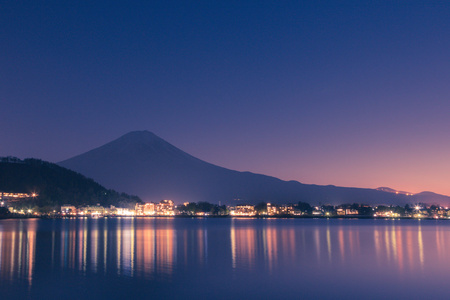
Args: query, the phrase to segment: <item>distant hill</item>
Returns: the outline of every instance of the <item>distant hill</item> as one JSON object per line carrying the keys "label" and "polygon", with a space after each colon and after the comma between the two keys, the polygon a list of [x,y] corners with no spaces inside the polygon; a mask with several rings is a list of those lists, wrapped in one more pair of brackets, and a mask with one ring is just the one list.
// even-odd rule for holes
{"label": "distant hill", "polygon": [[425,191],[414,195],[413,198],[416,204],[417,203],[418,203],[441,204],[439,205],[450,207],[450,202],[448,201],[449,197],[444,195],[437,194],[432,192]]}
{"label": "distant hill", "polygon": [[404,191],[400,191],[387,187],[380,187],[376,189],[378,190],[391,193],[400,194],[409,195],[407,196],[412,195],[414,194],[409,192]]}
{"label": "distant hill", "polygon": [[29,206],[47,207],[49,209],[55,209],[64,204],[83,205],[95,205],[99,203],[106,206],[111,205],[129,206],[141,201],[138,197],[125,194],[120,194],[114,190],[109,190],[92,180],[78,173],[55,164],[35,159],[27,159],[23,160],[7,157],[9,158],[0,158],[0,192],[13,193],[35,193],[39,196],[33,199],[20,202]]}
{"label": "distant hill", "polygon": [[[317,204],[365,203],[370,204],[412,204],[419,200],[424,203],[439,198],[423,196],[419,198],[380,190],[331,186],[309,185],[294,181],[284,181],[273,177],[247,172],[240,172],[227,169],[205,162],[186,153],[148,131],[134,131],[98,148],[58,163],[60,165],[76,171],[94,179],[107,187],[138,195],[146,201],[158,201],[164,199],[171,199],[178,203],[186,201],[194,202],[203,201],[226,204],[241,203],[255,203],[262,201],[277,203],[293,203],[301,201]],[[450,205],[450,197],[442,196],[438,200]]]}

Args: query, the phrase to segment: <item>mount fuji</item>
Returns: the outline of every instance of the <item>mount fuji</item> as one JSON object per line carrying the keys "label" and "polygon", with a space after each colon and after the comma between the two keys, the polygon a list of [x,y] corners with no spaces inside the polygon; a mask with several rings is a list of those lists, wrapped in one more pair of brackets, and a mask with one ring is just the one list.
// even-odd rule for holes
{"label": "mount fuji", "polygon": [[113,141],[95,149],[58,163],[59,165],[78,172],[93,179],[108,188],[118,190],[137,195],[145,201],[158,201],[164,199],[173,199],[176,203],[205,201],[226,204],[267,202],[278,203],[295,203],[299,201],[308,202],[312,204],[331,204],[354,203],[399,205],[412,204],[418,202],[450,205],[450,197],[427,192],[414,195],[399,194],[384,190],[303,184],[296,181],[285,181],[269,176],[247,172],[234,171],[198,159],[172,145],[149,131],[132,131]]}

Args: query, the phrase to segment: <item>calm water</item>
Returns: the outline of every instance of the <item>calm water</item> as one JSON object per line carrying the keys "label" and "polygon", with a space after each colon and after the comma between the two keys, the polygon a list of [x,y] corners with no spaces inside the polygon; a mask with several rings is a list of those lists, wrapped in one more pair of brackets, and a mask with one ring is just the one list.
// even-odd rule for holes
{"label": "calm water", "polygon": [[0,220],[0,290],[2,299],[43,298],[49,299],[112,298],[128,298],[133,297],[159,299],[163,298],[188,299],[206,298],[213,299],[245,298],[249,299],[292,298],[346,298],[448,298],[447,277],[450,272],[450,222],[417,220],[346,220],[280,219],[154,219],[109,218],[105,219],[37,220]]}

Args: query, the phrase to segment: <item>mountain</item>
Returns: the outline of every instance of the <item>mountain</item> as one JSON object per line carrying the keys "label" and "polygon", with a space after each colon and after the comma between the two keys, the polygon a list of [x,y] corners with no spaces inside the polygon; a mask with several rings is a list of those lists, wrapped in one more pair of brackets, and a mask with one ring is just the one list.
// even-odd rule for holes
{"label": "mountain", "polygon": [[[295,203],[299,201],[308,202],[314,204],[331,204],[354,203],[377,204],[413,204],[417,200],[416,195],[410,196],[372,189],[339,187],[330,185],[326,186],[303,184],[296,181],[284,181],[273,177],[247,172],[234,171],[205,162],[186,153],[148,131],[135,131],[127,134],[107,144],[59,163],[59,165],[73,170],[92,178],[107,187],[138,195],[145,201],[158,201],[162,199],[171,199],[178,203],[187,201],[191,202],[206,201],[225,204],[248,203],[256,203],[262,201],[277,203]],[[438,199],[450,205],[450,197],[442,196]],[[428,198],[425,194],[419,201],[426,202],[437,197]]]}
{"label": "mountain", "polygon": [[448,202],[449,197],[445,195],[442,195],[427,191],[425,191],[414,195],[413,198],[416,204],[417,203],[422,203],[439,204],[446,207],[450,206],[449,200]]}
{"label": "mountain", "polygon": [[412,195],[414,194],[409,192],[404,191],[400,191],[387,187],[380,187],[375,190],[378,190],[391,193],[400,194],[409,195],[407,196]]}
{"label": "mountain", "polygon": [[22,160],[15,158],[8,157],[6,158],[0,158],[0,192],[7,193],[16,193],[37,194],[37,196],[14,204],[16,206],[35,206],[49,210],[58,209],[62,204],[83,205],[95,205],[99,203],[106,206],[112,205],[125,206],[132,206],[141,201],[138,197],[116,192],[112,190],[109,190],[85,176],[52,163],[34,159],[28,159]]}

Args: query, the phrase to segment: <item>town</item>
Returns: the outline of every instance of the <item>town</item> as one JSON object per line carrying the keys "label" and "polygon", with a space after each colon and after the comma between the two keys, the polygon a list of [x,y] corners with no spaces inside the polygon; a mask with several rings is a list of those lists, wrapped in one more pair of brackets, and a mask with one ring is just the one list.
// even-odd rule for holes
{"label": "town", "polygon": [[149,202],[145,203],[138,203],[133,207],[104,207],[99,204],[95,205],[77,206],[66,204],[50,212],[41,212],[37,207],[23,207],[27,199],[38,197],[35,193],[30,194],[22,193],[0,193],[0,210],[12,217],[90,217],[94,218],[105,217],[171,217],[175,216],[196,217],[303,217],[330,218],[391,218],[450,219],[450,208],[441,206],[418,203],[413,205],[397,206],[390,206],[384,205],[372,206],[360,204],[324,205],[313,206],[305,202],[299,202],[295,204],[274,204],[263,202],[255,205],[245,204],[237,204],[233,206],[219,205],[206,202],[188,202],[176,206],[172,200],[162,200],[158,203]]}

